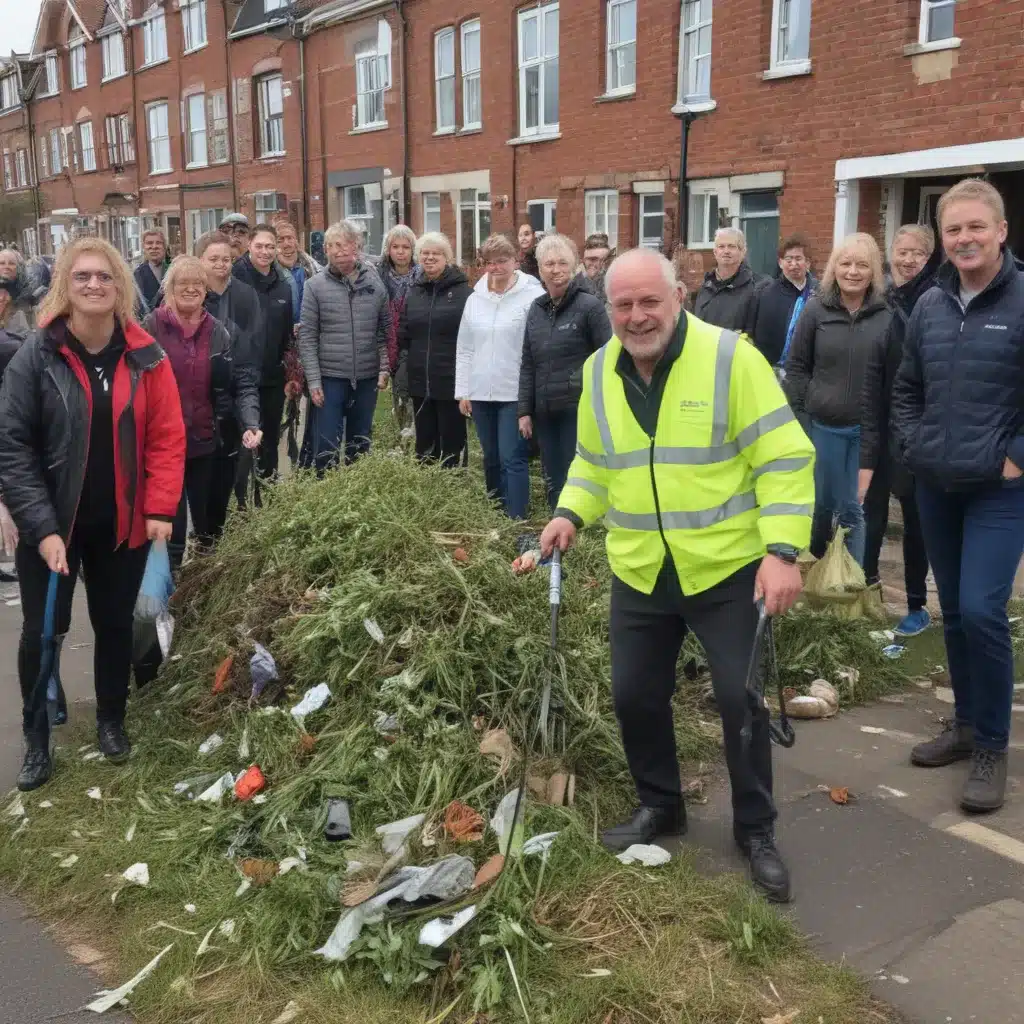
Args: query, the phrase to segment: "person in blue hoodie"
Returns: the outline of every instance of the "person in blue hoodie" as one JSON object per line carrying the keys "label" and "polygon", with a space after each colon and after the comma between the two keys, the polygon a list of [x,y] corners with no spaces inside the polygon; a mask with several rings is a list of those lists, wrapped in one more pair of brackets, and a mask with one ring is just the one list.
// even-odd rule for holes
{"label": "person in blue hoodie", "polygon": [[997,810],[1004,802],[1014,685],[1014,660],[1007,605],[1024,546],[1024,275],[1006,244],[1008,230],[1004,201],[993,185],[978,179],[964,179],[940,197],[937,212],[942,244],[948,262],[938,272],[936,285],[918,300],[910,320],[892,399],[892,423],[899,457],[914,475],[922,530],[937,585],[956,715],[937,738],[914,746],[910,759],[916,766],[937,767],[968,759],[972,762],[959,805],[972,813]]}

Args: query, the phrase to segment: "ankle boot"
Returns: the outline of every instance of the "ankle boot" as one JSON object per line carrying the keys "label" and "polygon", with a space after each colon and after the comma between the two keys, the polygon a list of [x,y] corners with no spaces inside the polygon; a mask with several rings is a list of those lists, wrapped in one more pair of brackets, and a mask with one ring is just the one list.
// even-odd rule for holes
{"label": "ankle boot", "polygon": [[953,721],[946,721],[943,732],[933,739],[914,746],[911,753],[911,764],[926,767],[939,767],[970,758],[974,749],[974,731],[972,726],[957,723]]}

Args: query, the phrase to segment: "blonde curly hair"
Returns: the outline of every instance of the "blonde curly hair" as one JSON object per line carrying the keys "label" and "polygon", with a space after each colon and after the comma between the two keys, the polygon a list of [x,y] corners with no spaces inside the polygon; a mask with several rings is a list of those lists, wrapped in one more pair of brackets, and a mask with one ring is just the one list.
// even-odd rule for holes
{"label": "blonde curly hair", "polygon": [[109,242],[94,236],[84,236],[73,240],[65,246],[57,258],[53,269],[49,291],[41,303],[37,322],[44,327],[59,318],[68,316],[71,312],[70,289],[71,274],[76,261],[83,254],[94,253],[103,257],[109,265],[117,295],[114,313],[123,326],[133,320],[135,296],[134,280],[130,269],[117,251]]}
{"label": "blonde curly hair", "polygon": [[198,257],[182,254],[173,260],[165,273],[162,283],[164,296],[163,300],[165,306],[176,314],[178,313],[177,305],[174,293],[175,287],[178,282],[191,280],[200,282],[205,292],[208,288],[208,276],[204,266]]}

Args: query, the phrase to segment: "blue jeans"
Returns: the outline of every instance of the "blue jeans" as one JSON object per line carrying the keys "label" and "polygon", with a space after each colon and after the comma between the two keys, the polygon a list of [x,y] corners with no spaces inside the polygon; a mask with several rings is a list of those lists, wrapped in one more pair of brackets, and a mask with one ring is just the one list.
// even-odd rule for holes
{"label": "blue jeans", "polygon": [[539,446],[543,472],[547,483],[547,496],[550,509],[554,513],[561,492],[565,485],[569,469],[575,455],[577,435],[577,413],[575,409],[533,417],[534,435]]}
{"label": "blue jeans", "polygon": [[344,464],[350,464],[359,456],[369,450],[378,392],[377,378],[368,378],[354,382],[333,378],[323,378],[324,404],[319,408],[311,405],[316,470],[320,473],[338,463],[341,446],[344,440]]}
{"label": "blue jeans", "polygon": [[483,453],[485,480],[488,493],[493,497],[499,498],[506,514],[513,519],[525,519],[529,501],[529,478],[528,445],[519,432],[517,402],[494,402],[473,400],[472,415]]}
{"label": "blue jeans", "polygon": [[1024,479],[966,492],[946,492],[918,479],[916,492],[925,544],[936,580],[944,627],[946,648],[958,723],[974,725],[976,746],[999,751],[1008,748],[1014,676],[1012,644],[1006,606],[1011,594],[1013,580],[1024,549]]}
{"label": "blue jeans", "polygon": [[865,550],[865,528],[864,513],[857,496],[859,462],[860,426],[832,427],[812,420],[810,436],[816,451],[815,472],[815,506],[812,524],[811,551],[819,559],[824,554],[832,535],[834,518],[838,516],[839,525],[848,529],[845,543],[848,551],[858,564],[863,566]]}

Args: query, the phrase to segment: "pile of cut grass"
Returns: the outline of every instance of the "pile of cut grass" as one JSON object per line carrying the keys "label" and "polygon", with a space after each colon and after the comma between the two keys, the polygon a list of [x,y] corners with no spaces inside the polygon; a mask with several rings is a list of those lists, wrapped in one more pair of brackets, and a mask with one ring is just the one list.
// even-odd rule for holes
{"label": "pile of cut grass", "polygon": [[[120,768],[92,758],[93,748],[70,743],[59,752],[55,782],[22,800],[28,819],[2,815],[1,873],[49,914],[88,922],[127,977],[170,942],[173,949],[131,1000],[140,1022],[268,1023],[294,998],[312,1021],[531,1021],[553,1024],[700,1021],[753,1022],[797,1006],[809,1020],[859,1023],[876,1013],[851,975],[814,962],[790,927],[735,878],[700,878],[684,855],[656,872],[624,867],[595,844],[596,829],[631,804],[631,787],[612,712],[608,683],[607,616],[608,571],[599,536],[585,537],[567,560],[559,654],[550,656],[546,572],[515,579],[509,569],[519,529],[499,515],[465,474],[419,467],[406,457],[376,453],[320,482],[300,474],[275,488],[260,511],[234,517],[216,555],[190,564],[176,596],[174,653],[157,682],[133,699],[129,724],[136,750]],[[520,760],[501,765],[477,751],[482,730],[503,728],[535,774],[564,769],[577,775],[575,808],[525,802],[525,833],[560,832],[548,858],[517,858],[493,885],[472,895],[478,915],[436,955],[416,942],[430,909],[366,928],[344,964],[313,957],[338,919],[347,866],[355,859],[371,870],[383,863],[374,827],[419,812],[434,824],[457,798],[489,817],[518,779]],[[201,804],[174,793],[175,782],[200,777],[195,787],[257,762],[269,781],[265,803]],[[498,850],[493,832],[475,844],[456,844],[434,830],[410,838],[409,861],[423,865],[455,851],[480,864]],[[684,697],[677,730],[682,759],[708,758],[715,742]],[[321,838],[329,795],[350,800],[355,839],[330,845]],[[255,642],[273,652],[281,674],[252,705],[248,665]],[[239,893],[242,859],[278,862],[298,857],[298,867]],[[306,689],[323,681],[331,688],[330,702],[300,724],[286,711]],[[553,710],[546,746],[535,727],[543,685],[551,678]],[[800,654],[796,670],[858,652],[830,648]],[[126,886],[121,872],[140,860],[149,866],[149,886]],[[211,692],[215,669],[230,654],[236,659],[223,693]],[[398,733],[386,738],[374,726],[380,714],[397,717]],[[784,665],[797,628],[796,618],[779,633]],[[204,757],[198,745],[215,731],[225,743]]]}

